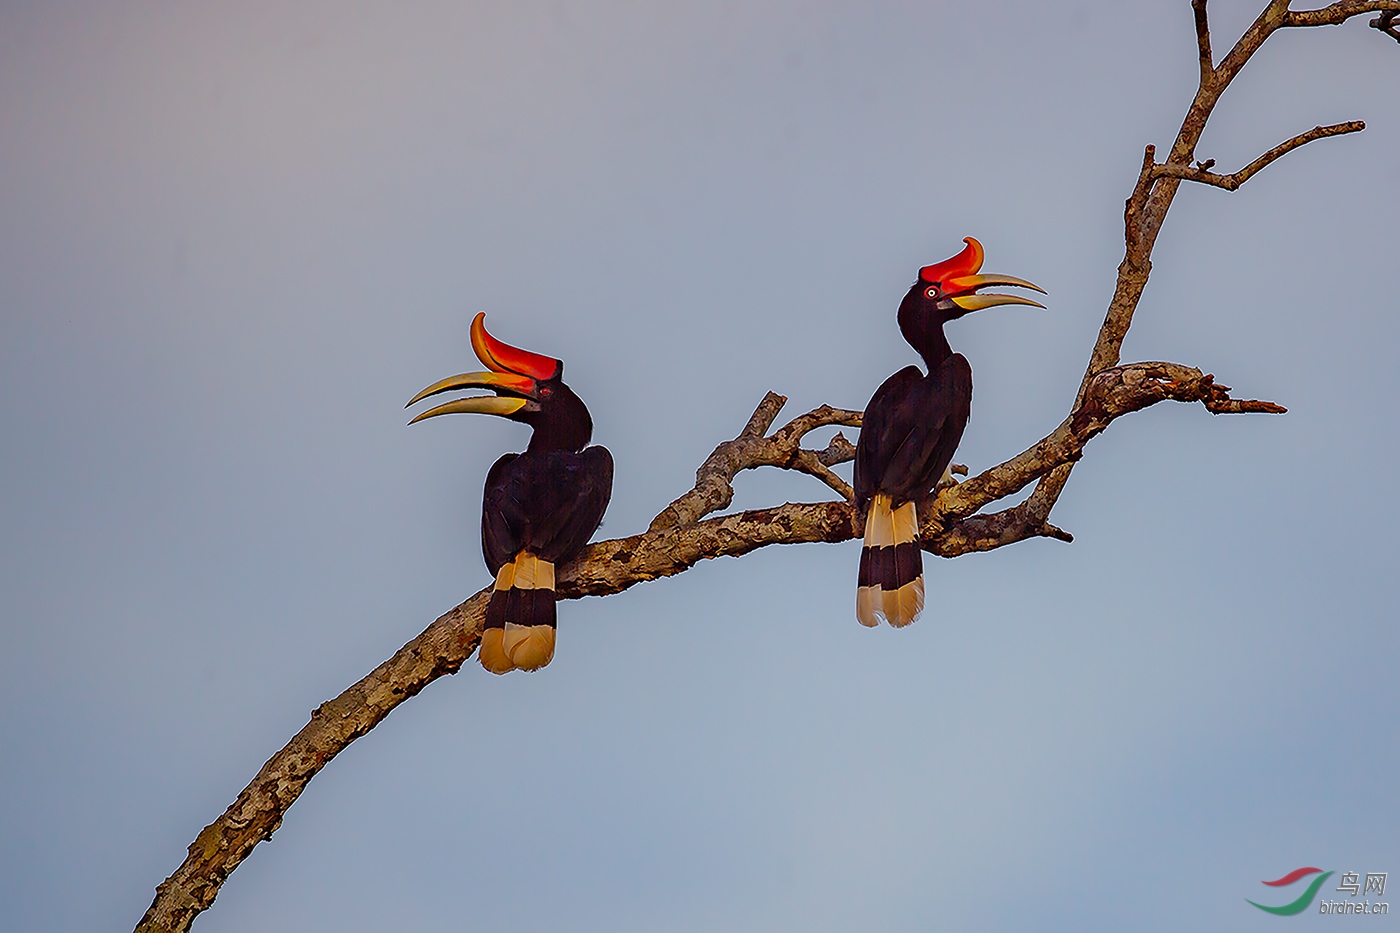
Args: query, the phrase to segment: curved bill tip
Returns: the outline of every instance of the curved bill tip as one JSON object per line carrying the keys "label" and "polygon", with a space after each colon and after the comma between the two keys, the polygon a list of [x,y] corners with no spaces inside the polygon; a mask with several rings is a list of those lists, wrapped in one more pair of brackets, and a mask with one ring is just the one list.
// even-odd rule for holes
{"label": "curved bill tip", "polygon": [[948,299],[959,307],[966,311],[975,311],[999,305],[1026,305],[1046,309],[1044,305],[1036,301],[1019,296],[996,294],[969,294],[967,295],[955,296]]}
{"label": "curved bill tip", "polygon": [[471,388],[502,388],[527,395],[535,392],[536,382],[529,377],[510,373],[486,372],[474,372],[447,377],[425,388],[412,398],[405,406],[405,409],[432,395],[451,390]]}

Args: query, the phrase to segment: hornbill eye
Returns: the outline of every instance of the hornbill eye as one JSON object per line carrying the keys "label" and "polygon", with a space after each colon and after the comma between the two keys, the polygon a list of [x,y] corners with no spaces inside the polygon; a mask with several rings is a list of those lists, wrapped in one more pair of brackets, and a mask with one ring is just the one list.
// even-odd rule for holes
{"label": "hornbill eye", "polygon": [[935,285],[935,287],[931,287],[926,290],[926,295],[930,298],[938,298],[938,289]]}

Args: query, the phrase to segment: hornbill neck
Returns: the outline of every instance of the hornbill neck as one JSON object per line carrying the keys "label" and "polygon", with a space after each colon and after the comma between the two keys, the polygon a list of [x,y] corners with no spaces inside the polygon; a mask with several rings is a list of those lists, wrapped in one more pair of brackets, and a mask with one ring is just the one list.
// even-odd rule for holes
{"label": "hornbill neck", "polygon": [[582,400],[559,380],[540,383],[541,410],[527,414],[523,412],[515,417],[532,426],[534,430],[526,452],[533,453],[561,450],[577,452],[586,447],[591,439],[592,425],[591,416]]}
{"label": "hornbill neck", "polygon": [[898,323],[902,334],[908,343],[921,355],[930,374],[954,353],[947,340],[943,328],[945,322],[936,311],[932,311],[921,301],[923,290],[917,283],[901,304],[898,315]]}

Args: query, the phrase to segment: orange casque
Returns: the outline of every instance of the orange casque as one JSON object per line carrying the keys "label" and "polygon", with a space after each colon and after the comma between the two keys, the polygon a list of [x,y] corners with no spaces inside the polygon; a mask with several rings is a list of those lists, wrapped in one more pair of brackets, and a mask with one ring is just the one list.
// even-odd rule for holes
{"label": "orange casque", "polygon": [[473,349],[482,363],[494,372],[522,374],[537,380],[547,380],[559,377],[562,373],[563,363],[559,360],[511,346],[491,336],[484,327],[485,312],[479,312],[473,320],[470,331],[470,337]]}

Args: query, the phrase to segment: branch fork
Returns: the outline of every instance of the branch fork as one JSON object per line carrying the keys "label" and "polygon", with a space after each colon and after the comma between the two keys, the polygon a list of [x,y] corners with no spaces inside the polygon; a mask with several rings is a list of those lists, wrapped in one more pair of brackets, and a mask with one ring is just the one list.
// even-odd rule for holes
{"label": "branch fork", "polygon": [[848,501],[855,499],[851,486],[830,470],[831,466],[854,457],[854,446],[839,433],[822,452],[801,448],[801,442],[808,433],[819,428],[833,425],[860,428],[862,412],[824,405],[793,420],[769,436],[765,434],[786,402],[787,398],[770,391],[759,404],[738,436],[718,445],[697,471],[695,486],[672,502],[653,519],[649,527],[651,532],[693,523],[714,512],[728,507],[733,497],[733,479],[739,472],[765,465],[797,470],[815,476]]}

